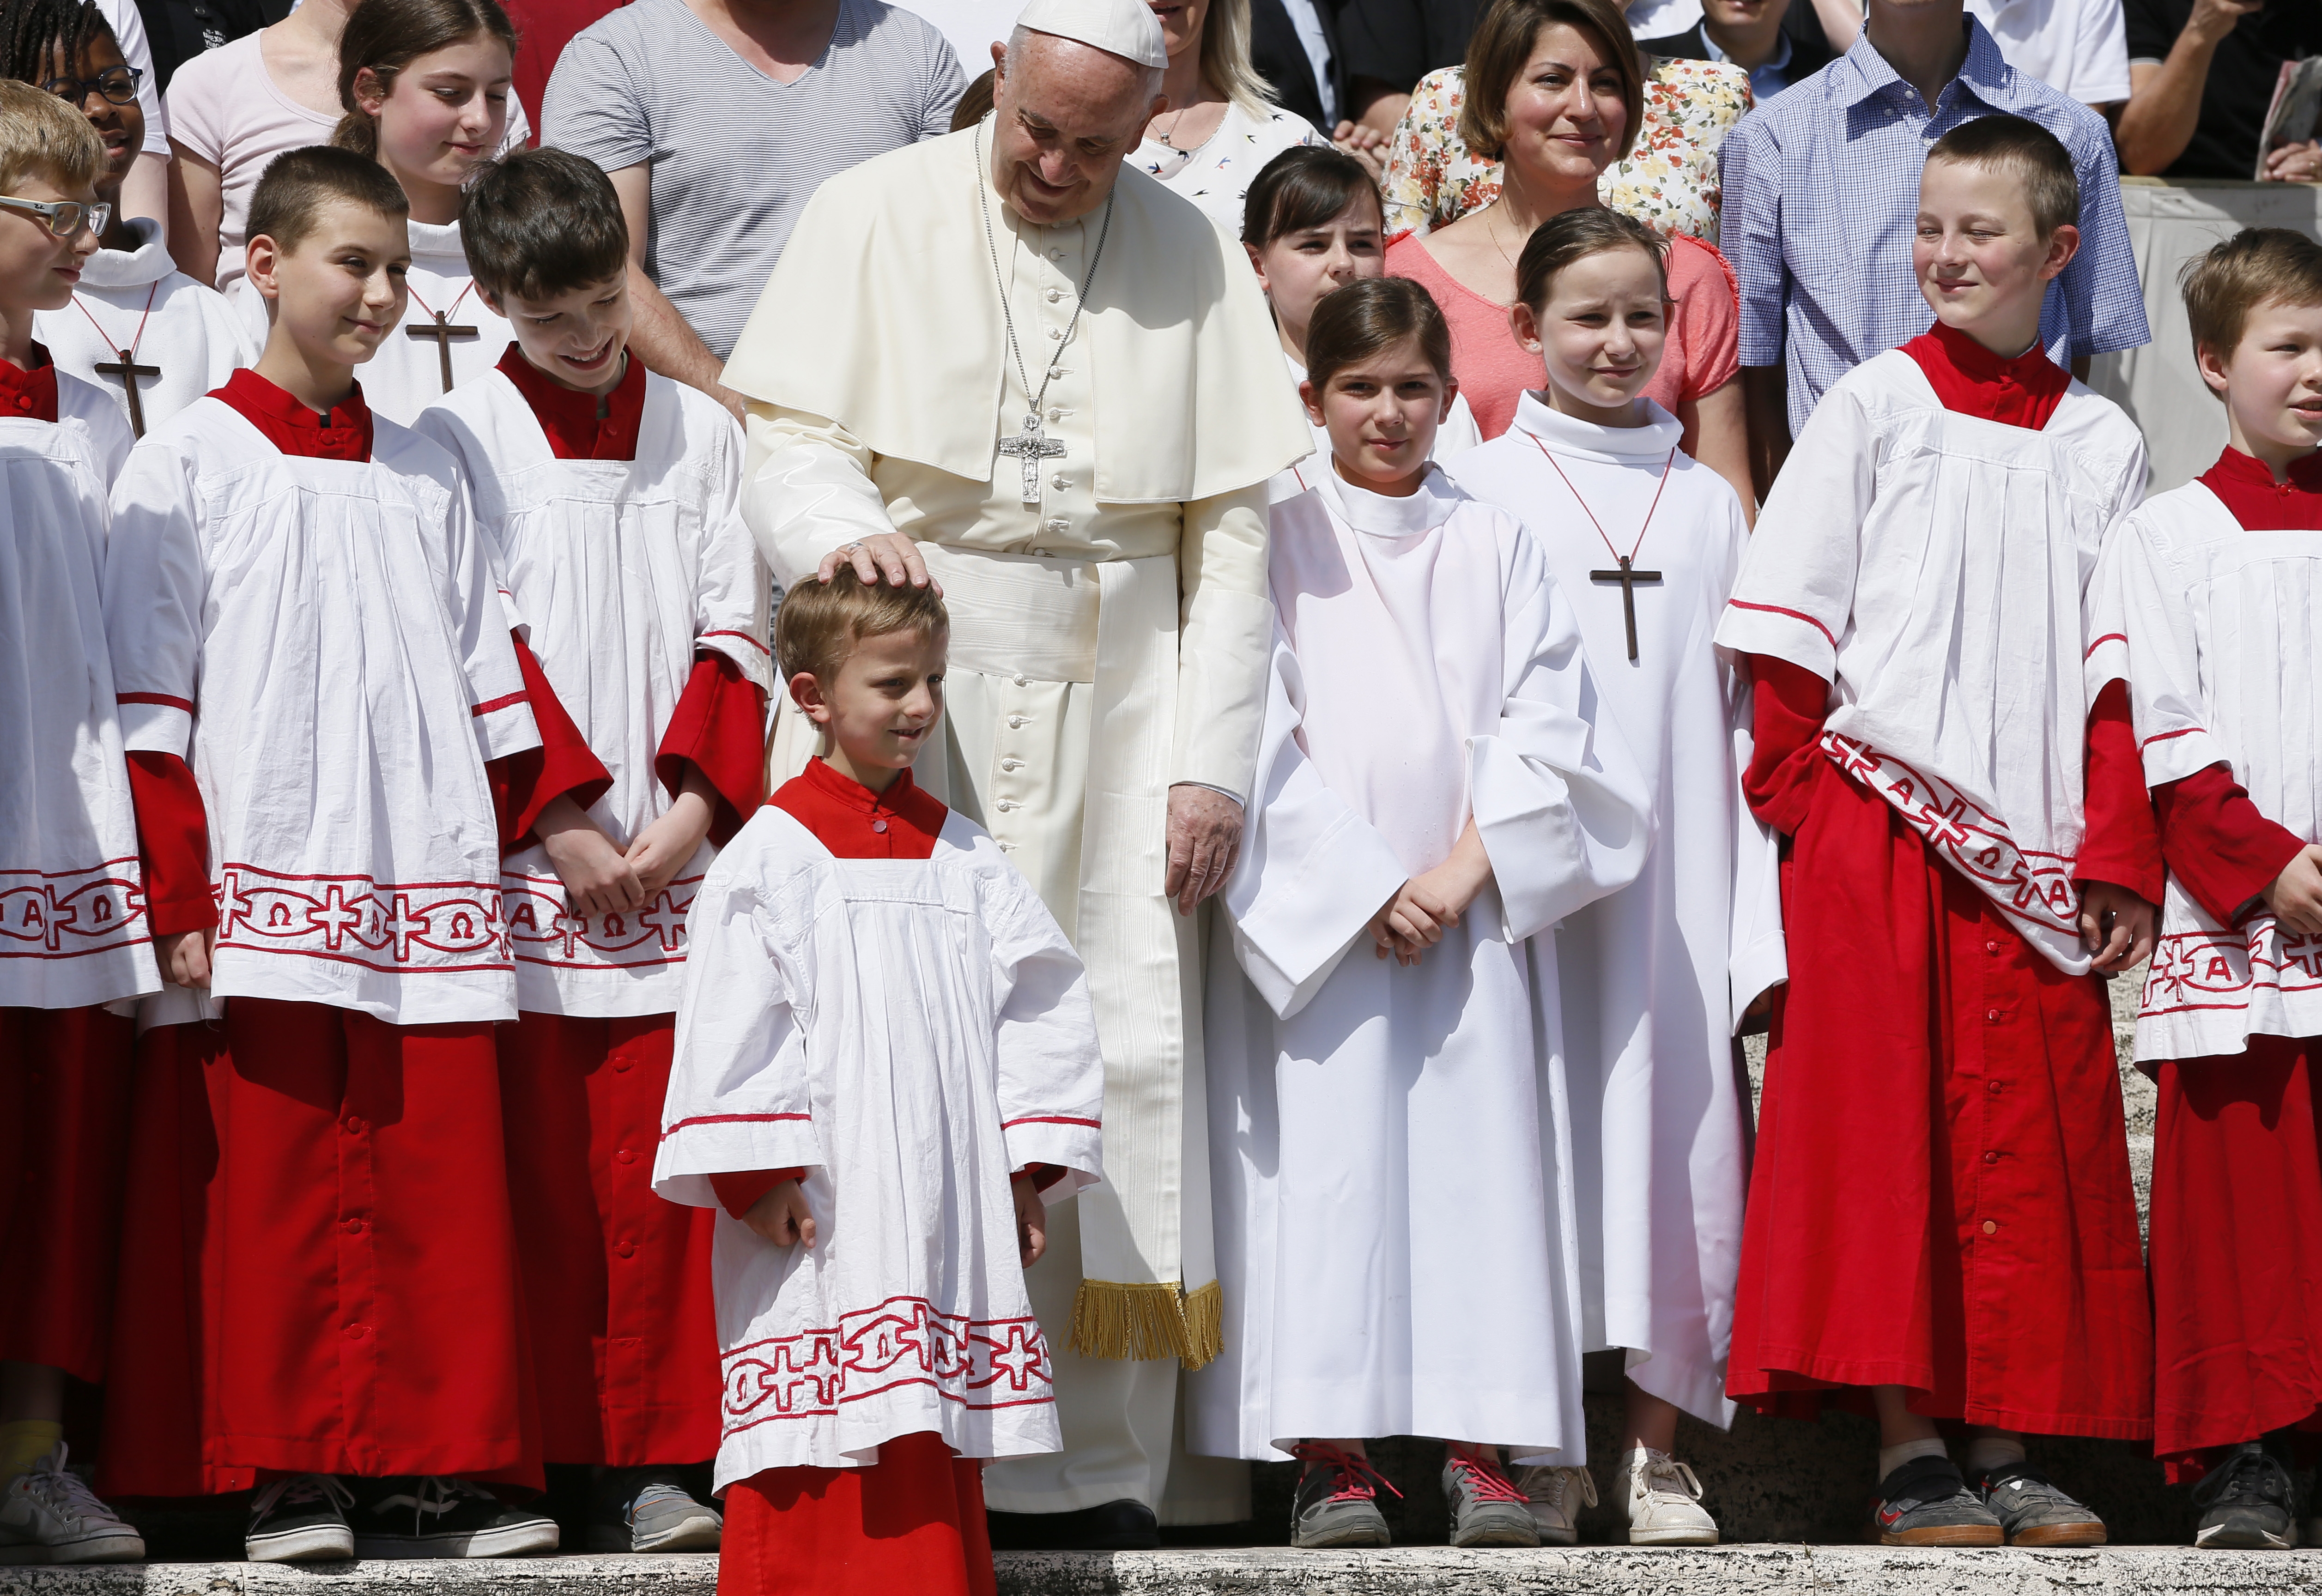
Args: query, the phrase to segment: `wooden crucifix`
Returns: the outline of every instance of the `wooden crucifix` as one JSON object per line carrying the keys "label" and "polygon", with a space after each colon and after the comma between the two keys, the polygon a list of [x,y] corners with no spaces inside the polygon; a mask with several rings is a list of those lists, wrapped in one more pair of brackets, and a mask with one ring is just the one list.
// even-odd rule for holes
{"label": "wooden crucifix", "polygon": [[1619,569],[1609,570],[1591,570],[1589,576],[1592,581],[1616,581],[1621,584],[1627,643],[1627,658],[1633,662],[1639,659],[1638,637],[1633,597],[1633,586],[1638,583],[1659,583],[1663,574],[1657,570],[1641,570],[1633,568],[1631,557],[1616,555]]}
{"label": "wooden crucifix", "polygon": [[129,416],[134,436],[142,439],[146,432],[138,382],[139,377],[158,378],[162,374],[159,367],[137,364],[131,351],[117,350],[118,362],[96,362],[92,369],[98,374],[121,376],[123,380]]}
{"label": "wooden crucifix", "polygon": [[446,312],[432,312],[432,324],[407,324],[405,329],[410,338],[434,340],[438,350],[443,393],[449,394],[453,388],[453,377],[449,348],[450,340],[456,338],[472,339],[480,335],[475,326],[448,324]]}

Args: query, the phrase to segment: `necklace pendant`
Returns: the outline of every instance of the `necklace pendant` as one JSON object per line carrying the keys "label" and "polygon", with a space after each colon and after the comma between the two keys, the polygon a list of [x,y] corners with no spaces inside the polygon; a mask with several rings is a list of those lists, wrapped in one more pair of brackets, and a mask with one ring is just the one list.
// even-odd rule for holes
{"label": "necklace pendant", "polygon": [[1037,413],[1026,415],[1019,433],[1001,438],[996,445],[999,454],[1017,459],[1021,471],[1021,503],[1027,507],[1038,507],[1041,501],[1039,475],[1042,461],[1061,457],[1066,451],[1062,442],[1043,435],[1040,418]]}

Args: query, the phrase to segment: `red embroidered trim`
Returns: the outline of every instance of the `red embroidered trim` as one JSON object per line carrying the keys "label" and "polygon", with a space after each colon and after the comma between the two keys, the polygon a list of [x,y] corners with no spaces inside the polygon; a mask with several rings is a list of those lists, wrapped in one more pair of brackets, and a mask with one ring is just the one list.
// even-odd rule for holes
{"label": "red embroidered trim", "polygon": [[718,637],[728,637],[738,638],[745,642],[763,654],[772,657],[772,651],[767,645],[747,633],[736,630],[720,629],[706,632],[700,634],[700,638]]}
{"label": "red embroidered trim", "polygon": [[[842,1405],[914,1384],[931,1387],[946,1399],[974,1411],[1053,1402],[1049,1350],[1035,1318],[983,1321],[937,1312],[926,1299],[898,1295],[872,1309],[841,1315],[837,1325],[745,1344],[723,1354],[723,1428],[729,1436],[767,1422],[835,1415]],[[978,1392],[992,1392],[994,1400],[974,1400]]]}
{"label": "red embroidered trim", "polygon": [[0,870],[0,958],[62,959],[78,957],[132,945],[145,940],[146,902],[136,857],[109,860],[84,870],[53,872],[27,870]]}
{"label": "red embroidered trim", "polygon": [[1067,1125],[1101,1129],[1102,1125],[1099,1119],[1065,1116],[1027,1116],[1002,1122],[1003,1130],[1021,1125],[1045,1123]]}
{"label": "red embroidered trim", "polygon": [[475,706],[471,710],[471,717],[481,717],[527,701],[526,691],[521,689]]}
{"label": "red embroidered trim", "polygon": [[367,876],[287,874],[231,861],[223,866],[212,892],[220,907],[217,944],[244,953],[305,956],[388,973],[434,973],[511,971],[512,967],[498,883],[457,881],[384,883]]}
{"label": "red embroidered trim", "polygon": [[1834,649],[1837,645],[1837,640],[1829,628],[1813,616],[1780,606],[1754,603],[1735,598],[1728,601],[1734,607],[1748,610],[1782,615],[1812,625],[1830,641]]}
{"label": "red embroidered trim", "polygon": [[562,882],[555,877],[535,877],[504,873],[501,883],[514,955],[520,963],[562,969],[649,969],[682,964],[687,948],[686,919],[703,877],[676,879],[650,903],[632,912],[591,917],[570,914]]}
{"label": "red embroidered trim", "polygon": [[782,1111],[781,1113],[705,1115],[683,1119],[664,1128],[662,1134],[663,1141],[686,1128],[705,1125],[743,1123],[766,1123],[790,1121],[810,1121],[810,1114]]}
{"label": "red embroidered trim", "polygon": [[191,715],[197,707],[191,700],[160,693],[117,693],[115,701],[120,705],[142,704],[161,706],[178,709]]}
{"label": "red embroidered trim", "polygon": [[2140,751],[2157,743],[2202,732],[2205,728],[2191,726],[2157,734],[2143,741],[2139,745]]}
{"label": "red embroidered trim", "polygon": [[2263,987],[2284,995],[2322,992],[2322,937],[2284,932],[2273,916],[2263,912],[2250,918],[2242,935],[2199,930],[2161,936],[2156,944],[2139,1005],[2139,1019],[2197,1011],[2247,1009],[2256,989]]}

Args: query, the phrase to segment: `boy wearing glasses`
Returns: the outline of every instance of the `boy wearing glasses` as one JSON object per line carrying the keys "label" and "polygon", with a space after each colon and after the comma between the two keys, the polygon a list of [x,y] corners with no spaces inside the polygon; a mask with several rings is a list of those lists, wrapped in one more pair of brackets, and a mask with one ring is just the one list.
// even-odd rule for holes
{"label": "boy wearing glasses", "polygon": [[128,65],[110,27],[90,0],[0,0],[0,75],[37,86],[87,118],[103,143],[103,160],[96,181],[96,197],[112,207],[98,251],[88,259],[70,303],[38,315],[35,332],[59,368],[110,393],[135,434],[141,437],[251,362],[256,351],[223,296],[176,269],[155,219],[123,215],[120,193],[144,141],[145,116],[138,98],[139,73]]}
{"label": "boy wearing glasses", "polygon": [[9,1286],[0,1296],[0,1564],[103,1562],[142,1558],[144,1543],[67,1471],[61,1425],[67,1377],[92,1382],[104,1378],[131,1058],[131,1022],[101,1008],[159,990],[142,905],[137,842],[100,598],[110,483],[132,444],[128,431],[105,394],[57,369],[33,334],[34,315],[67,303],[104,221],[92,187],[104,151],[85,119],[53,97],[21,83],[0,80],[0,1276]]}

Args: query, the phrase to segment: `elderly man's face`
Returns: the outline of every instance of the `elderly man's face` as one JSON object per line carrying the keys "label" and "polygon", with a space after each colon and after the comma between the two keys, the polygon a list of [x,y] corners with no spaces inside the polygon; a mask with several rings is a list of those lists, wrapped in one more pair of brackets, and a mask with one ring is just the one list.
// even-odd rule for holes
{"label": "elderly man's face", "polygon": [[1028,33],[1012,64],[1001,59],[995,82],[995,134],[992,156],[993,181],[1010,205],[1025,220],[1040,226],[1069,222],[1095,211],[1110,194],[1124,157],[1137,145],[1147,123],[1166,102],[1147,95],[1146,68],[1090,46],[1045,34]]}

